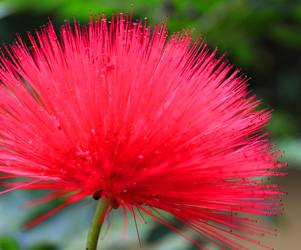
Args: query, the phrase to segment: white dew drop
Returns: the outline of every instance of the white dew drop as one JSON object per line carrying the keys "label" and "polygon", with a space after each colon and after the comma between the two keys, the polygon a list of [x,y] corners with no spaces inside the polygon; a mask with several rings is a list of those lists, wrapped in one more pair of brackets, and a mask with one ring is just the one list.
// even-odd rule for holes
{"label": "white dew drop", "polygon": [[61,130],[62,129],[59,123],[57,123],[56,126],[58,130]]}

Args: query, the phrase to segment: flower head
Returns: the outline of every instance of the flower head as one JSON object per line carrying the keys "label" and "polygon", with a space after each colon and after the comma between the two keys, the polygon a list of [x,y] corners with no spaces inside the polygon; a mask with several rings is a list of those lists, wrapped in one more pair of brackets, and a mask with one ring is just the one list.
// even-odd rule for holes
{"label": "flower head", "polygon": [[235,249],[242,247],[228,238],[226,233],[251,241],[253,241],[239,232],[260,234],[271,229],[256,224],[244,216],[238,217],[235,213],[268,214],[277,214],[281,207],[277,185],[264,183],[268,176],[281,175],[276,169],[283,166],[277,162],[279,152],[270,152],[271,147],[262,131],[270,117],[270,111],[256,109],[260,103],[247,93],[247,79],[221,58],[215,59],[216,50],[209,52],[204,42],[199,37],[192,45],[192,32],[183,30],[167,38],[166,23],[156,25],[153,31],[142,21],[132,23],[131,16],[125,18],[121,13],[108,22],[104,15],[91,19],[88,27],[81,28],[75,20],[75,32],[68,22],[61,28],[59,38],[55,33],[51,22],[36,33],[36,39],[29,33],[31,44],[30,50],[19,37],[11,47],[10,59],[2,58],[0,73],[0,171],[5,174],[2,178],[27,177],[27,181],[14,182],[2,181],[9,188],[3,192],[19,188],[32,189],[53,189],[51,195],[32,202],[32,206],[70,193],[65,203],[30,223],[27,227],[32,227],[67,205],[92,195],[97,199],[101,196],[112,198],[111,206],[123,208],[126,217],[127,209],[135,216],[138,210],[150,215],[205,249],[202,245],[180,231],[161,214],[160,210],[167,211],[184,224],[217,244],[224,243]]}

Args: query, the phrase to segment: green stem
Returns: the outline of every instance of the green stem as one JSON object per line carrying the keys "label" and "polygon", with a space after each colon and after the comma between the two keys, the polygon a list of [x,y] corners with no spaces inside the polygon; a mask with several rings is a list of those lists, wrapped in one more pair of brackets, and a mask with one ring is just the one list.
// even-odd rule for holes
{"label": "green stem", "polygon": [[98,202],[97,206],[91,225],[89,232],[87,241],[86,250],[95,250],[97,249],[97,245],[102,225],[110,204],[111,198],[101,197]]}

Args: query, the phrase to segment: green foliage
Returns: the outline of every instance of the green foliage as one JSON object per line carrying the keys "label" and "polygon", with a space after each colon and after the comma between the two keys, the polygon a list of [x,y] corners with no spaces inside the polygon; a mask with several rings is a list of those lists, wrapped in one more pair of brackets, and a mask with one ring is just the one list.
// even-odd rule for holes
{"label": "green foliage", "polygon": [[0,238],[0,250],[18,250],[19,248],[17,242],[13,239],[9,237],[4,237]]}
{"label": "green foliage", "polygon": [[40,244],[32,247],[27,250],[57,250],[59,249],[55,246],[51,244],[43,243],[44,244]]}

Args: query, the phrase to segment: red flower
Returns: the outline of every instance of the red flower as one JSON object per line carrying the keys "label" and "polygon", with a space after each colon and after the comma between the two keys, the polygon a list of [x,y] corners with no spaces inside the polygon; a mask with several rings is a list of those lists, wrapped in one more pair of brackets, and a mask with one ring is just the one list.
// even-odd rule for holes
{"label": "red flower", "polygon": [[0,88],[0,170],[7,175],[1,178],[27,177],[28,181],[2,183],[13,187],[1,193],[19,188],[30,189],[51,189],[54,193],[29,204],[42,203],[69,193],[64,204],[30,223],[28,229],[69,204],[94,194],[95,199],[101,195],[113,198],[112,207],[122,207],[126,216],[127,209],[137,218],[136,210],[145,212],[205,249],[202,245],[180,231],[161,214],[160,210],[167,211],[187,226],[213,242],[219,241],[235,249],[242,247],[226,236],[230,234],[260,244],[238,232],[257,234],[269,232],[270,228],[256,225],[254,221],[235,215],[241,212],[256,214],[276,214],[282,209],[277,185],[264,183],[268,176],[283,175],[275,169],[282,167],[277,161],[279,152],[270,152],[271,146],[261,132],[271,116],[267,110],[255,111],[259,104],[253,96],[248,96],[246,79],[220,58],[215,60],[215,51],[211,54],[199,37],[191,47],[192,32],[183,30],[167,38],[166,24],[158,24],[152,32],[145,22],[132,23],[130,18],[119,14],[108,23],[104,16],[91,19],[88,28],[81,28],[75,21],[75,33],[67,22],[61,29],[59,38],[55,33],[51,23],[36,33],[36,40],[29,34],[32,45],[30,50],[19,37],[11,47],[10,60],[3,58],[0,73],[1,84]]}

